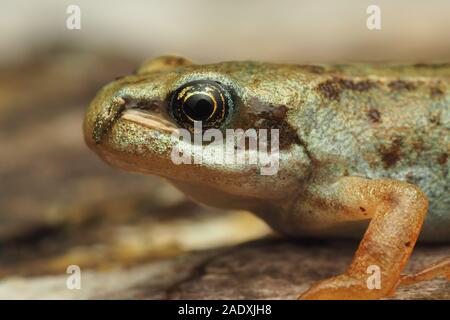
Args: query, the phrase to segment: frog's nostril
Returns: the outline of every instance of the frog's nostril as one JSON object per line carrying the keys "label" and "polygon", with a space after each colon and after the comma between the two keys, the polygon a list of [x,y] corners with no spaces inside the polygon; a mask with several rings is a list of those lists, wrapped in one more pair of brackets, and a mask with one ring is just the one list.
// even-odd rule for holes
{"label": "frog's nostril", "polygon": [[96,144],[100,144],[104,136],[109,130],[115,121],[118,119],[125,108],[126,102],[123,98],[119,97],[114,97],[108,107],[103,110],[96,116],[92,133],[92,138]]}

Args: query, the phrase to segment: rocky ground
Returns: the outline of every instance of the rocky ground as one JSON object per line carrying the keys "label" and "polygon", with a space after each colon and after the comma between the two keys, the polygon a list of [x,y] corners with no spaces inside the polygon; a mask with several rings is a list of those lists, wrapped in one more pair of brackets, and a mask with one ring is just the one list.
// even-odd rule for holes
{"label": "rocky ground", "polygon": [[[357,243],[340,241],[288,241],[273,235],[267,226],[247,212],[220,210],[198,206],[160,179],[120,172],[108,167],[86,148],[82,139],[81,126],[84,109],[99,87],[115,77],[131,72],[139,62],[101,52],[89,53],[56,46],[51,50],[38,53],[20,64],[0,67],[0,242],[0,298],[13,299],[87,299],[91,298],[158,299],[294,299],[316,281],[343,271],[351,259]],[[432,281],[400,289],[394,299],[450,299],[450,283],[442,278]],[[449,245],[417,247],[407,271],[416,270],[450,253]],[[79,265],[82,273],[81,290],[68,290],[66,269],[70,265]]]}
{"label": "rocky ground", "polygon": [[[81,290],[68,290],[66,284],[68,276],[64,274],[44,275],[23,278],[11,276],[0,281],[0,298],[41,299],[294,299],[308,288],[312,283],[343,271],[349,262],[354,251],[354,245],[344,242],[323,242],[319,243],[286,241],[281,239],[262,239],[238,245],[199,251],[151,261],[137,263],[132,266],[81,271]],[[430,281],[400,288],[392,299],[450,299],[450,282],[444,279]],[[448,253],[448,247],[422,247],[417,250],[407,271],[418,270]]]}

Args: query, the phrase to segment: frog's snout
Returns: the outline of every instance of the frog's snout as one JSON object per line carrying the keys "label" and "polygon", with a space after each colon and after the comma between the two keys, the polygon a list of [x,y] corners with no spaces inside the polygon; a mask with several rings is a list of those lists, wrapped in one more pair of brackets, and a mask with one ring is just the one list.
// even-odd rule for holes
{"label": "frog's snout", "polygon": [[109,106],[96,115],[94,119],[91,137],[95,144],[100,144],[103,138],[107,133],[116,120],[119,118],[126,107],[126,101],[120,97],[115,97],[111,102]]}
{"label": "frog's snout", "polygon": [[85,116],[83,126],[83,131],[85,140],[88,146],[92,148],[101,143],[117,119],[119,119],[126,106],[126,100],[121,97],[112,97],[108,99],[104,99],[104,96],[100,94],[90,103]]}
{"label": "frog's snout", "polygon": [[112,128],[118,120],[123,120],[140,126],[142,130],[154,130],[163,133],[171,133],[178,128],[175,123],[165,115],[164,108],[164,102],[158,100],[133,98],[126,96],[115,96],[110,98],[107,102],[98,105],[96,99],[92,102],[85,117],[84,132],[86,141],[88,145],[93,146],[101,144]]}

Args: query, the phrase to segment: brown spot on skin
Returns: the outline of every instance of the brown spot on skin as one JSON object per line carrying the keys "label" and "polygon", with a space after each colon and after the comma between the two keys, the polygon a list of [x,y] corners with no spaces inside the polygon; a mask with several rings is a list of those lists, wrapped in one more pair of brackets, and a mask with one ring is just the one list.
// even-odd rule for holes
{"label": "brown spot on skin", "polygon": [[[260,119],[257,123],[257,128],[278,129],[279,131],[279,146],[280,150],[287,149],[293,144],[300,144],[299,137],[298,139],[297,131],[285,120],[287,109],[284,105],[278,107],[274,107],[274,110],[271,112],[264,112],[260,113]],[[267,138],[270,139],[270,137]]]}
{"label": "brown spot on skin", "polygon": [[405,247],[410,247],[411,243],[409,240],[407,243],[406,241],[405,245],[404,243]]}
{"label": "brown spot on skin", "polygon": [[412,141],[412,146],[415,151],[419,154],[425,149],[424,146],[424,141],[422,140],[418,140],[413,142]]}
{"label": "brown spot on skin", "polygon": [[334,81],[332,80],[328,80],[318,85],[318,90],[327,98],[331,100],[339,100],[341,91],[342,90],[338,84]]}
{"label": "brown spot on skin", "polygon": [[318,89],[321,93],[323,95],[329,99],[334,100],[339,100],[341,94],[343,90],[349,90],[361,92],[366,91],[375,86],[375,82],[368,80],[356,81],[356,82],[352,80],[335,77],[331,79],[321,83],[318,85]]}
{"label": "brown spot on skin", "polygon": [[382,145],[379,149],[379,154],[380,152],[382,162],[385,169],[389,168],[395,165],[400,159],[400,151],[401,139],[400,137],[396,137],[392,142],[390,145]]}
{"label": "brown spot on skin", "polygon": [[251,110],[251,112],[256,114],[258,117],[255,122],[259,122],[267,120],[268,121],[277,121],[281,122],[285,120],[286,115],[287,111],[287,107],[284,105],[278,105],[258,103],[257,105],[257,109]]}
{"label": "brown spot on skin", "polygon": [[280,120],[284,120],[285,116],[286,116],[287,110],[286,106],[282,105],[280,106],[274,110],[272,114],[274,118]]}
{"label": "brown spot on skin", "polygon": [[399,91],[406,90],[410,91],[415,89],[416,87],[414,83],[409,82],[402,80],[395,80],[397,81],[393,81],[388,84],[389,88],[394,91]]}
{"label": "brown spot on skin", "polygon": [[349,80],[342,80],[341,85],[346,89],[348,89],[361,92],[366,91],[373,87],[374,86],[374,82],[367,80],[360,81],[356,82]]}
{"label": "brown spot on skin", "polygon": [[317,74],[322,74],[326,72],[325,68],[321,66],[311,65],[300,65],[299,67],[312,73]]}
{"label": "brown spot on skin", "polygon": [[442,97],[444,93],[443,90],[438,87],[431,87],[430,90],[430,96],[433,98],[438,98]]}
{"label": "brown spot on skin", "polygon": [[253,99],[248,106],[248,108],[244,109],[244,113],[239,117],[235,127],[245,130],[250,129],[268,129],[268,138],[270,142],[270,129],[279,129],[279,150],[288,149],[293,144],[301,144],[296,130],[290,123],[286,121],[286,117],[288,109],[285,105],[274,105],[261,102],[257,99]]}
{"label": "brown spot on skin", "polygon": [[429,119],[430,123],[437,125],[440,125],[441,124],[440,117],[441,119],[441,114],[440,112],[438,113],[434,113],[430,114]]}
{"label": "brown spot on skin", "polygon": [[361,207],[358,208],[362,211],[360,212],[364,212],[367,210],[365,208]]}
{"label": "brown spot on skin", "polygon": [[442,153],[438,158],[438,163],[441,165],[445,165],[447,162],[448,158],[448,154],[446,153]]}
{"label": "brown spot on skin", "polygon": [[414,176],[412,172],[408,172],[408,173],[405,177],[406,181],[409,183],[415,184],[414,183]]}
{"label": "brown spot on skin", "polygon": [[371,108],[373,109],[368,110],[367,115],[370,121],[374,123],[380,123],[381,121],[381,116],[380,112],[376,109]]}
{"label": "brown spot on skin", "polygon": [[392,192],[388,192],[383,196],[382,195],[381,200],[387,204],[388,204],[393,207],[398,206],[400,202],[398,195],[397,195]]}

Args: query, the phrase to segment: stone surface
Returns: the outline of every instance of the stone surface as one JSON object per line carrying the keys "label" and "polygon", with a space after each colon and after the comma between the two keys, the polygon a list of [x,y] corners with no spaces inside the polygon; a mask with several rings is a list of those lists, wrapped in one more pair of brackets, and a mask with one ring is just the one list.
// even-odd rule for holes
{"label": "stone surface", "polygon": [[[67,275],[44,276],[29,278],[11,278],[0,281],[0,298],[19,299],[294,299],[314,282],[342,272],[350,261],[355,248],[355,243],[342,241],[336,242],[311,242],[307,241],[297,242],[271,238],[249,242],[240,245],[185,254],[176,257],[138,265],[133,267],[107,271],[82,271],[81,290],[68,290],[66,286]],[[399,289],[393,299],[450,299],[450,282],[444,279],[437,279]],[[448,253],[448,246],[418,247],[407,271],[418,270]]]}

